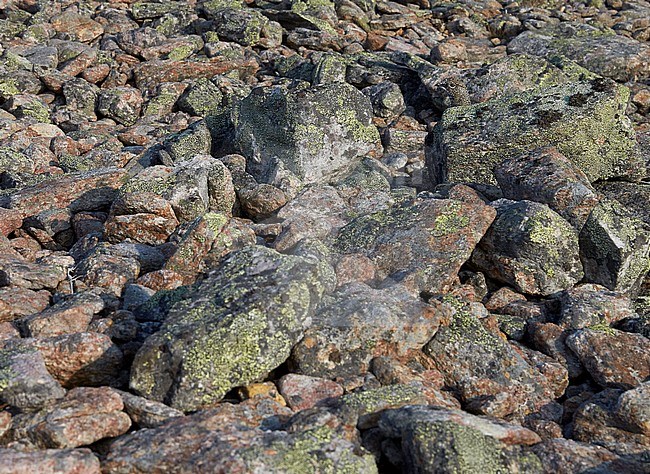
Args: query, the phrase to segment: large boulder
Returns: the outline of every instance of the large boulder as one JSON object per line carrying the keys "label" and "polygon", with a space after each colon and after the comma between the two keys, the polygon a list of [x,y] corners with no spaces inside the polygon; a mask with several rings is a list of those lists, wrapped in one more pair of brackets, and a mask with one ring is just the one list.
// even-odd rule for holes
{"label": "large boulder", "polygon": [[426,153],[428,169],[434,183],[448,182],[471,182],[497,185],[492,169],[504,160],[545,145],[553,145],[585,174],[590,182],[617,177],[635,177],[643,168],[636,144],[634,130],[625,115],[629,93],[627,88],[605,79],[594,79],[590,81],[575,82],[541,89],[534,89],[493,99],[483,103],[447,109],[427,139]]}
{"label": "large boulder", "polygon": [[535,31],[526,31],[515,38],[508,44],[508,53],[526,53],[539,56],[548,57],[560,54],[568,57],[587,69],[603,76],[624,82],[638,78],[646,78],[650,76],[650,47],[644,42],[616,34],[613,30],[572,22],[564,22]]}
{"label": "large boulder", "polygon": [[130,383],[132,389],[149,399],[165,402],[175,408],[188,411],[219,401],[231,388],[256,381],[288,359],[292,347],[300,339],[303,329],[308,325],[312,309],[324,291],[318,262],[294,256],[284,256],[270,249],[252,246],[233,253],[192,292],[182,298],[173,306],[159,332],[149,337],[136,355],[132,368]]}
{"label": "large boulder", "polygon": [[373,114],[372,104],[366,96],[355,88],[345,83],[331,83],[308,88],[256,88],[239,105],[235,111],[236,143],[242,154],[249,160],[247,170],[260,183],[280,184],[282,179],[288,176],[296,177],[306,183],[317,182],[356,163],[360,157],[380,147],[379,133],[371,121]]}

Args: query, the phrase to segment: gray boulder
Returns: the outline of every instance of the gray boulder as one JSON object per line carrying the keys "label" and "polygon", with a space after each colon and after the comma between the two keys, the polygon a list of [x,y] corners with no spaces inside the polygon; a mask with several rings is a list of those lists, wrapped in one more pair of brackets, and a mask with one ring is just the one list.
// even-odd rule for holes
{"label": "gray boulder", "polygon": [[371,122],[373,110],[369,99],[355,88],[345,83],[331,83],[308,88],[287,89],[280,87],[254,89],[236,108],[234,120],[236,133],[235,140],[240,151],[248,160],[247,170],[259,182],[279,185],[283,179],[289,176],[296,177],[306,183],[318,182],[331,176],[338,171],[351,167],[364,155],[381,146],[378,130]]}

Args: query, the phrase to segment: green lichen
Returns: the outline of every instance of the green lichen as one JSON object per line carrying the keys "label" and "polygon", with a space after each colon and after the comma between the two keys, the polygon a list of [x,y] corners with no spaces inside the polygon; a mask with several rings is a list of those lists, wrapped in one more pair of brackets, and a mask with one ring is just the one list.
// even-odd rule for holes
{"label": "green lichen", "polygon": [[435,237],[444,237],[444,236],[457,234],[461,229],[466,228],[469,224],[470,220],[467,215],[461,215],[462,207],[459,202],[454,201],[448,206],[449,208],[436,217],[434,221],[433,226],[430,230],[431,235]]}
{"label": "green lichen", "polygon": [[190,45],[183,45],[177,47],[173,49],[168,53],[167,58],[174,61],[179,61],[187,58],[191,56],[195,51],[194,46]]}
{"label": "green lichen", "polygon": [[616,330],[610,327],[608,323],[604,322],[601,322],[587,327],[587,329],[594,331],[602,332],[610,336],[615,336],[617,332],[616,331]]}

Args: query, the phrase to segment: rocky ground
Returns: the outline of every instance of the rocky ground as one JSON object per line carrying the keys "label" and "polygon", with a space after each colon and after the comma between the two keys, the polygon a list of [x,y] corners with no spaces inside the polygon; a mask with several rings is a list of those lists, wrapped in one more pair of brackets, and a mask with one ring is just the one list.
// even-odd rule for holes
{"label": "rocky ground", "polygon": [[643,0],[399,1],[371,0],[103,0],[0,0],[0,473],[591,473],[650,473],[650,166],[650,2]]}

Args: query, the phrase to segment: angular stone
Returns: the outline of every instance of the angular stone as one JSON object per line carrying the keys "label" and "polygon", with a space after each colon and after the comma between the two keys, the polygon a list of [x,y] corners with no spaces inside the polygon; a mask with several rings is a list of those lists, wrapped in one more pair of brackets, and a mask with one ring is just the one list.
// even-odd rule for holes
{"label": "angular stone", "polygon": [[[534,432],[518,426],[471,415],[461,411],[444,409],[437,407],[415,405],[385,412],[379,422],[380,431],[385,437],[394,439],[404,468],[411,472],[517,472],[540,473],[544,471],[538,458],[522,446],[540,442],[539,438]],[[385,450],[394,445],[386,443],[381,445]]]}
{"label": "angular stone", "polygon": [[317,182],[355,164],[361,156],[377,148],[380,144],[378,131],[371,123],[372,109],[369,99],[356,89],[346,83],[323,84],[307,89],[257,88],[238,105],[234,119],[236,130],[236,142],[242,154],[248,158],[247,170],[258,182],[278,185],[282,190],[281,180],[293,176],[307,183]]}
{"label": "angular stone", "polygon": [[34,263],[22,260],[18,260],[11,258],[0,257],[0,286],[15,286],[35,290],[47,289],[51,290],[56,289],[60,282],[67,278],[66,270],[63,266]]}
{"label": "angular stone", "polygon": [[0,349],[0,401],[21,409],[31,410],[37,409],[65,395],[65,391],[61,386],[50,374],[47,369],[42,354],[34,348],[18,339],[4,342]]}
{"label": "angular stone", "polygon": [[650,227],[640,220],[632,215],[616,201],[610,201],[602,200],[593,210],[580,233],[580,244],[581,258],[584,268],[586,281],[602,285],[611,290],[634,294],[639,288],[649,268],[650,242]]}
{"label": "angular stone", "polygon": [[[192,160],[197,155],[210,155],[212,144],[212,139],[210,131],[205,121],[197,121],[181,132],[168,136],[164,142],[165,151],[167,152],[174,163],[178,163],[188,160]],[[205,105],[205,98],[201,95],[201,103]]]}
{"label": "angular stone", "polygon": [[165,423],[171,419],[184,416],[183,412],[167,406],[161,403],[150,400],[134,395],[130,393],[114,389],[120,396],[124,404],[124,409],[134,423],[141,428],[155,428]]}
{"label": "angular stone", "polygon": [[571,438],[576,440],[601,446],[619,455],[640,454],[647,452],[650,442],[650,437],[637,432],[628,431],[620,426],[624,423],[617,416],[617,402],[624,391],[616,389],[606,389],[592,397],[580,406],[574,416]]}
{"label": "angular stone", "polygon": [[624,392],[619,398],[616,407],[616,413],[618,418],[622,420],[629,431],[639,432],[650,438],[650,382],[644,382],[635,388]]}
{"label": "angular stone", "polygon": [[343,395],[344,391],[343,387],[334,381],[322,378],[290,373],[282,377],[278,382],[278,388],[280,393],[286,401],[288,406],[297,412],[312,407],[321,401]]}
{"label": "angular stone", "polygon": [[[234,406],[226,404],[217,409],[203,410],[191,416],[180,417],[154,429],[140,430],[114,442],[102,467],[105,473],[132,472],[222,472],[265,472],[272,473],[295,472],[305,469],[309,472],[340,472],[345,469],[362,474],[374,474],[378,471],[372,456],[355,454],[355,444],[345,439],[337,430],[325,425],[288,431],[273,430],[273,418],[277,418],[278,410],[255,411],[245,404]],[[266,430],[258,429],[259,425],[272,427]]]}
{"label": "angular stone", "polygon": [[12,321],[21,317],[38,313],[46,308],[50,302],[51,295],[47,290],[35,291],[20,287],[14,287],[10,286],[0,288],[0,322]]}
{"label": "angular stone", "polygon": [[42,474],[75,474],[79,473],[92,474],[101,474],[100,463],[96,456],[89,449],[43,450],[31,452],[18,451],[14,449],[0,448],[0,474],[27,474],[35,472]]}
{"label": "angular stone", "polygon": [[242,9],[224,8],[217,11],[211,16],[214,21],[215,27],[215,31],[221,40],[231,42],[235,42],[244,46],[255,46],[260,40],[260,35],[262,30],[268,21],[266,17],[256,10]]}
{"label": "angular stone", "polygon": [[617,34],[612,30],[605,28],[573,22],[562,22],[555,25],[535,31],[525,31],[508,43],[508,53],[526,53],[546,57],[560,54],[568,57],[589,70],[606,77],[622,82],[650,77],[650,48],[645,43]]}
{"label": "angular stone", "polygon": [[404,112],[406,107],[402,93],[398,85],[391,82],[382,82],[382,83],[363,89],[362,92],[370,98],[373,107],[374,115],[388,119],[394,119]]}
{"label": "angular stone", "polygon": [[417,292],[437,293],[447,291],[455,284],[460,267],[465,263],[494,218],[496,212],[477,198],[463,196],[463,189],[459,188],[457,198],[445,199],[420,199],[354,219],[339,231],[334,248],[341,253],[361,253],[367,256],[377,265],[378,277],[400,282]]}
{"label": "angular stone", "polygon": [[630,215],[644,222],[645,224],[650,225],[650,211],[646,203],[650,198],[650,185],[643,183],[635,183],[620,181],[614,181],[610,182],[595,183],[596,190],[610,200],[616,201],[629,212]]}
{"label": "angular stone", "polygon": [[606,326],[601,329],[584,329],[577,331],[567,338],[566,342],[568,346],[578,357],[591,376],[603,387],[632,388],[646,380],[650,375],[650,341],[641,335],[614,330]]}
{"label": "angular stone", "polygon": [[64,398],[52,406],[35,413],[15,416],[9,437],[16,441],[26,439],[32,442],[36,446],[42,448],[72,448],[91,444],[101,439],[122,435],[131,427],[131,421],[127,414],[122,411],[123,405],[120,396],[111,389],[107,387],[92,388],[88,387],[79,387],[69,391]]}
{"label": "angular stone", "polygon": [[472,257],[473,264],[488,276],[513,286],[519,291],[527,294],[548,295],[571,287],[581,279],[583,274],[579,256],[578,235],[575,229],[555,212],[545,205],[530,201],[516,201],[500,200],[491,204],[497,209],[497,217],[477,247]]}
{"label": "angular stone", "polygon": [[132,241],[152,245],[158,245],[164,243],[177,227],[179,223],[169,202],[155,194],[150,192],[132,193],[125,192],[120,194],[113,203],[107,220],[104,227],[104,236],[110,242],[117,243],[128,238]]}
{"label": "angular stone", "polygon": [[97,100],[97,111],[104,116],[112,119],[124,125],[133,125],[138,119],[141,109],[143,101],[142,96],[139,90],[131,87],[119,87],[112,89],[103,89],[99,92]]}
{"label": "angular stone", "polygon": [[106,244],[100,244],[93,248],[78,264],[74,275],[79,278],[75,281],[75,288],[79,289],[100,287],[117,296],[122,294],[123,289],[126,284],[134,281],[140,273],[141,265],[135,255],[126,255],[117,248],[119,244],[113,246]]}
{"label": "angular stone", "polygon": [[431,341],[424,347],[424,351],[432,360],[434,365],[444,376],[446,383],[474,413],[502,417],[513,414],[517,416],[528,414],[562,394],[568,382],[566,372],[558,383],[548,379],[538,368],[528,362],[516,348],[498,336],[488,331],[480,322],[478,310],[486,310],[477,304],[469,305],[458,300],[448,298],[455,311],[448,326],[441,327]]}
{"label": "angular stone", "polygon": [[631,124],[624,114],[630,90],[606,79],[594,79],[590,81],[575,82],[541,89],[535,89],[490,100],[481,104],[447,109],[427,139],[427,165],[434,184],[444,182],[467,182],[497,184],[492,169],[504,160],[543,146],[553,145],[588,177],[589,182],[618,177],[637,177],[642,167]]}
{"label": "angular stone", "polygon": [[123,353],[116,345],[112,343],[110,338],[103,334],[86,332],[69,334],[43,339],[29,339],[30,343],[41,352],[47,368],[54,378],[67,388],[83,385],[90,386],[110,385],[115,384],[123,363]]}
{"label": "angular stone", "polygon": [[610,451],[600,446],[578,442],[568,439],[557,438],[546,440],[534,446],[532,450],[541,460],[547,472],[551,472],[559,474],[572,474],[578,472],[588,472],[592,468],[598,469],[603,467],[603,464],[616,459],[616,455]]}
{"label": "angular stone", "polygon": [[635,313],[630,298],[623,294],[610,291],[600,285],[584,284],[563,292],[560,296],[561,309],[558,324],[562,328],[580,329],[596,325],[609,325],[620,320],[633,317]]}
{"label": "angular stone", "polygon": [[0,206],[19,211],[23,217],[32,216],[46,209],[57,209],[68,208],[73,212],[85,210],[97,210],[110,204],[117,194],[117,189],[127,180],[127,173],[124,169],[112,168],[104,168],[86,172],[69,173],[54,180],[48,180],[42,183],[19,190],[6,196],[0,197]]}
{"label": "angular stone", "polygon": [[543,147],[506,160],[495,167],[494,173],[505,198],[518,201],[523,200],[529,200],[545,204],[572,224],[577,230],[581,229],[598,200],[596,193],[584,173],[554,147]]}
{"label": "angular stone", "polygon": [[101,24],[87,16],[81,14],[69,12],[66,12],[59,15],[54,16],[50,21],[52,25],[57,32],[67,34],[71,40],[86,43],[91,41],[104,33],[104,29]]}
{"label": "angular stone", "polygon": [[50,337],[86,331],[94,315],[100,312],[105,307],[105,303],[100,296],[93,291],[76,293],[60,301],[38,314],[25,318],[21,323],[26,328],[28,337]]}
{"label": "angular stone", "polygon": [[[147,339],[137,354],[131,370],[130,386],[140,394],[156,401],[163,401],[175,408],[189,411],[218,401],[231,388],[257,380],[286,360],[292,347],[299,339],[313,307],[318,302],[323,291],[319,266],[314,262],[298,257],[284,256],[264,247],[249,247],[239,251],[231,253],[219,267],[191,293],[173,306],[160,331]],[[284,299],[291,294],[291,300]]]}
{"label": "angular stone", "polygon": [[441,322],[449,317],[451,311],[435,301],[432,306],[414,298],[403,286],[395,285],[377,291],[361,283],[352,283],[338,289],[331,298],[324,301],[314,316],[312,326],[305,332],[305,336],[293,349],[291,364],[300,372],[307,375],[333,378],[340,377],[344,378],[363,374],[368,371],[370,360],[377,356],[386,355],[404,357],[411,351],[418,351],[432,338]]}

